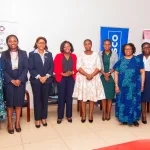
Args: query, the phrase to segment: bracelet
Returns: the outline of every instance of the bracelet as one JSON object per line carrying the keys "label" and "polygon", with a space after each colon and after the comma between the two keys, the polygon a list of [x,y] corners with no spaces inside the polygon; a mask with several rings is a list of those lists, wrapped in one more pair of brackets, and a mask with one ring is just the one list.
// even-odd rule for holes
{"label": "bracelet", "polygon": [[115,86],[116,87],[118,87],[117,83]]}

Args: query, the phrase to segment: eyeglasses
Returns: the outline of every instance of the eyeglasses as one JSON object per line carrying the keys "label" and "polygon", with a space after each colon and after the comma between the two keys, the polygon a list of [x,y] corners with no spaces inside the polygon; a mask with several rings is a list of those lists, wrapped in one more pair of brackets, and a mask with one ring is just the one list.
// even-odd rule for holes
{"label": "eyeglasses", "polygon": [[143,49],[147,49],[150,48],[150,46],[146,46],[148,47],[143,47]]}
{"label": "eyeglasses", "polygon": [[44,45],[47,43],[44,42],[40,42],[36,44]]}
{"label": "eyeglasses", "polygon": [[124,50],[128,51],[132,51],[132,49],[127,48]]}

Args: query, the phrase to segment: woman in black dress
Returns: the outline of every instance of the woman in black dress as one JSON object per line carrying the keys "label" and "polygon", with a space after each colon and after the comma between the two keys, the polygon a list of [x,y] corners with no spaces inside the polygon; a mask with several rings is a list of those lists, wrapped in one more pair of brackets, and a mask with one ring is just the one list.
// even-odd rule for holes
{"label": "woman in black dress", "polygon": [[8,133],[13,134],[14,132],[12,118],[13,109],[15,108],[16,114],[16,119],[15,126],[16,132],[21,132],[20,121],[21,109],[24,104],[25,91],[27,79],[28,65],[28,61],[27,54],[26,52],[19,49],[18,44],[18,38],[14,35],[9,35],[6,40],[6,42],[8,46],[8,50],[2,52],[2,67],[4,75],[4,91],[7,109],[8,119]]}

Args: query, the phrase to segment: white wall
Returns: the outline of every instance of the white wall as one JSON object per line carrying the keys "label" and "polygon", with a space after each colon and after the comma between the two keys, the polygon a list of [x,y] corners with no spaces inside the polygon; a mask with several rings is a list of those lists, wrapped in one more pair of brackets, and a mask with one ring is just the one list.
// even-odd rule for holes
{"label": "white wall", "polygon": [[[99,51],[99,32],[100,26],[125,27],[130,27],[129,38],[129,42],[133,42],[137,48],[137,53],[140,53],[140,46],[142,42],[142,30],[150,28],[150,21],[148,16],[150,7],[150,1],[148,0],[91,0],[0,0],[1,9],[0,10],[0,21],[15,21],[18,23],[17,28],[17,34],[19,38],[20,42],[20,47],[25,50],[29,51],[33,50],[33,46],[35,41],[38,36],[45,36],[48,41],[48,45],[49,49],[54,55],[59,52],[59,48],[60,44],[63,40],[68,40],[72,42],[74,46],[76,54],[83,51],[83,43],[84,39],[89,38],[93,41],[93,50]],[[28,88],[31,94],[32,93],[28,82]]]}

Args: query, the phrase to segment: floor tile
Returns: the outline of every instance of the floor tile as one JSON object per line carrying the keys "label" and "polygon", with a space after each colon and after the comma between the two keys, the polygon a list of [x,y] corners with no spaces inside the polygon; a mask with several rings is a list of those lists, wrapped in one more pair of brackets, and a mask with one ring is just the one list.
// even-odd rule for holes
{"label": "floor tile", "polygon": [[62,123],[54,126],[54,127],[61,137],[73,136],[84,135],[89,134],[87,133],[92,133],[91,129],[90,131],[89,128],[84,125],[86,124],[84,124],[80,122],[81,123]]}
{"label": "floor tile", "polygon": [[7,129],[1,129],[0,132],[0,148],[4,148],[14,146],[21,145],[22,143],[20,133],[16,133],[16,132],[13,134],[9,134],[7,131]]}
{"label": "floor tile", "polygon": [[23,145],[19,145],[21,146],[8,147],[3,149],[0,148],[0,150],[23,150]]}
{"label": "floor tile", "polygon": [[107,143],[110,145],[123,143],[126,142],[132,141],[140,139],[140,137],[138,137],[135,135],[129,132],[128,133],[128,129],[127,131],[128,127],[126,127],[122,128],[110,129],[98,131],[94,131],[95,134],[97,135]]}
{"label": "floor tile", "polygon": [[20,146],[16,146],[4,148],[2,149],[0,147],[0,150],[25,150],[23,149],[23,145],[18,145]]}
{"label": "floor tile", "polygon": [[24,144],[24,150],[43,150],[41,149],[46,150],[69,150],[62,140],[63,139],[58,138],[57,139],[47,140],[33,143],[29,144]]}
{"label": "floor tile", "polygon": [[21,133],[21,135],[23,143],[28,143],[40,141],[45,140],[52,139],[60,137],[59,136],[55,130],[56,129],[52,129],[54,128],[48,126],[46,127],[41,126],[40,128],[34,128],[36,127],[32,128],[28,128],[24,129],[23,130]]}
{"label": "floor tile", "polygon": [[91,150],[95,148],[99,148],[107,146],[107,145],[104,141],[94,134],[87,134],[89,135],[73,136],[67,137],[63,137],[63,139],[67,145],[68,145],[69,149],[74,150]]}

